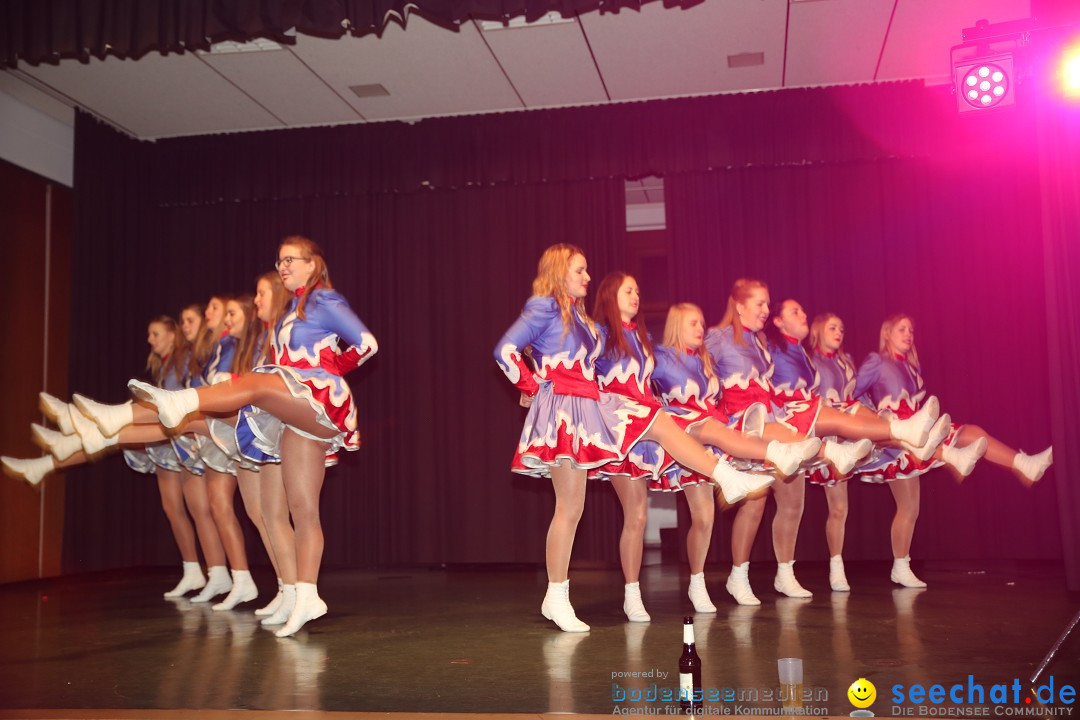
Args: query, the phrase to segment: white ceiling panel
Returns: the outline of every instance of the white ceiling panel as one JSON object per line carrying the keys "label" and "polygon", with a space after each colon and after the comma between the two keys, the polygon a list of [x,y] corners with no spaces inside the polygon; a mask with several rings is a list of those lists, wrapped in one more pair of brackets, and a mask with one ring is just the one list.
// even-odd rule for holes
{"label": "white ceiling panel", "polygon": [[22,70],[69,97],[93,113],[143,138],[282,127],[282,123],[191,53],[166,56],[150,53],[137,61],[108,57],[104,60],[93,59],[87,64],[67,60],[57,66],[43,64],[36,67],[19,64]]}
{"label": "white ceiling panel", "polygon": [[285,124],[291,126],[361,121],[357,113],[317,75],[305,66],[303,62],[288,49],[274,51],[200,55],[202,59],[236,85]]}
{"label": "white ceiling panel", "polygon": [[483,36],[528,108],[557,105],[595,103],[608,99],[578,22],[560,24],[496,30],[484,32]]}
{"label": "white ceiling panel", "polygon": [[[597,64],[613,100],[621,100],[779,87],[781,75],[787,0],[711,0],[687,9],[668,9],[658,2],[643,5],[639,11],[623,10],[616,15],[591,13],[580,17],[597,60]],[[764,65],[729,68],[726,61],[729,55],[764,52]]]}
{"label": "white ceiling panel", "polygon": [[892,0],[823,0],[816,2],[796,2],[791,4],[789,20],[785,86],[807,86],[864,82],[873,76],[894,4]]}
{"label": "white ceiling panel", "polygon": [[878,80],[913,78],[925,78],[930,82],[948,82],[951,75],[949,48],[962,42],[962,28],[974,26],[977,20],[984,18],[992,23],[1027,18],[1031,13],[1029,0],[966,0],[962,2],[944,2],[940,0],[899,0],[883,56]]}
{"label": "white ceiling panel", "polygon": [[[409,17],[407,30],[392,22],[382,36],[344,37],[335,41],[300,35],[293,51],[340,93],[367,120],[433,116],[522,108],[521,102],[472,23],[464,23],[458,33],[431,24],[415,14]],[[348,86],[381,83],[391,95],[361,99],[348,90]]]}

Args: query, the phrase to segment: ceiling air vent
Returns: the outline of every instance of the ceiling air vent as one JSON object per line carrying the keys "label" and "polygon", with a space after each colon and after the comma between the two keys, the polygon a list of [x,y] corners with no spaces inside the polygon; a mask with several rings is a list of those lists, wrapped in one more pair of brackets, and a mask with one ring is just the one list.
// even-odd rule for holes
{"label": "ceiling air vent", "polygon": [[349,86],[349,89],[358,97],[362,98],[386,96],[390,95],[389,91],[381,84],[376,83],[374,84],[369,84]]}
{"label": "ceiling air vent", "polygon": [[746,52],[727,56],[727,63],[729,68],[739,68],[744,67],[759,66],[764,64],[764,52]]}

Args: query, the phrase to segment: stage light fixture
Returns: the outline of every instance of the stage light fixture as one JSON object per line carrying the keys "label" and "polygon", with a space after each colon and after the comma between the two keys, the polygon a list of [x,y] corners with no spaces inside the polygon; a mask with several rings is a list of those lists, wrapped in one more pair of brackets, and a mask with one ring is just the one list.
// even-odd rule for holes
{"label": "stage light fixture", "polygon": [[1080,42],[1074,44],[1066,50],[1062,59],[1060,70],[1061,89],[1065,96],[1072,99],[1080,99]]}
{"label": "stage light fixture", "polygon": [[960,113],[994,110],[1015,105],[1018,80],[1016,57],[1026,44],[1034,21],[1029,19],[992,24],[985,20],[978,21],[975,26],[963,30],[964,43],[952,47],[950,52],[953,74],[953,86],[957,99],[957,108]]}

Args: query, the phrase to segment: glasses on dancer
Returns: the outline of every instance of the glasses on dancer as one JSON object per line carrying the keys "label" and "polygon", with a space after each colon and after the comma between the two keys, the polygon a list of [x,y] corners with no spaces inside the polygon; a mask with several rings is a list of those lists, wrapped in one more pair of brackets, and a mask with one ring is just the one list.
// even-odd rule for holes
{"label": "glasses on dancer", "polygon": [[309,260],[309,258],[299,257],[287,256],[277,260],[275,263],[275,268],[279,269],[283,266],[287,268],[291,266],[295,261],[302,260]]}

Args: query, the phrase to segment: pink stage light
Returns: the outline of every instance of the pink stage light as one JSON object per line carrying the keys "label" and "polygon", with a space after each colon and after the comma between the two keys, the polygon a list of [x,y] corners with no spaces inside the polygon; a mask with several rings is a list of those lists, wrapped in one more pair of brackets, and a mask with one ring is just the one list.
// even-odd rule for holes
{"label": "pink stage light", "polygon": [[1061,87],[1065,96],[1074,99],[1080,100],[1080,41],[1065,50],[1060,69]]}

